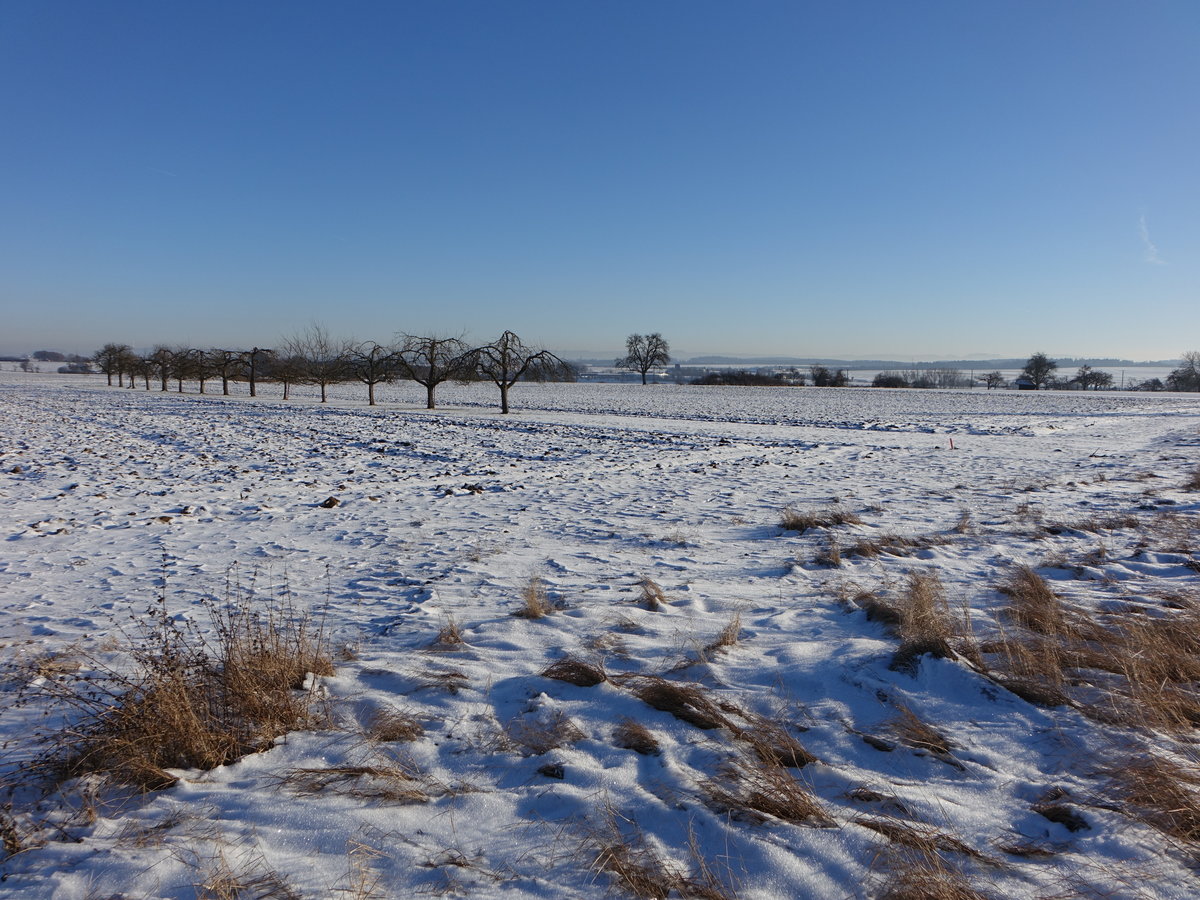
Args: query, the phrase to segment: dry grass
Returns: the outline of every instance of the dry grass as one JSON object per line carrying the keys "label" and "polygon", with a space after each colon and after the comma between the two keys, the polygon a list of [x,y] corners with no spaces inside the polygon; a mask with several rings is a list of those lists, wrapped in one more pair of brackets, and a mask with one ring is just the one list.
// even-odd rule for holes
{"label": "dry grass", "polygon": [[568,655],[550,665],[541,672],[542,676],[566,682],[581,687],[589,687],[597,685],[605,681],[607,677],[602,666],[593,664]]}
{"label": "dry grass", "polygon": [[452,695],[457,695],[461,689],[467,686],[469,680],[466,674],[457,670],[437,670],[432,669],[421,672],[418,689],[442,690]]}
{"label": "dry grass", "polygon": [[382,882],[382,876],[375,868],[375,862],[386,855],[380,850],[353,838],[347,845],[347,864],[346,887],[336,889],[336,892],[354,900],[383,900],[387,897]]}
{"label": "dry grass", "polygon": [[661,748],[659,743],[647,727],[629,718],[625,718],[619,722],[613,733],[613,739],[617,746],[634,751],[642,755],[659,755]]}
{"label": "dry grass", "polygon": [[1038,634],[1051,636],[1065,634],[1067,630],[1067,616],[1060,598],[1050,588],[1046,581],[1029,566],[1022,565],[1017,567],[1008,580],[997,589],[1010,598],[1011,602],[1006,611],[1011,621]]}
{"label": "dry grass", "polygon": [[1141,521],[1134,515],[1113,515],[1096,518],[1083,519],[1070,522],[1052,522],[1042,525],[1041,532],[1045,534],[1058,535],[1071,531],[1089,533],[1097,533],[1132,529],[1136,529],[1141,525]]}
{"label": "dry grass", "polygon": [[664,592],[660,585],[648,577],[644,577],[639,581],[640,595],[640,602],[647,610],[654,611],[668,602]]}
{"label": "dry grass", "polygon": [[891,632],[897,633],[902,621],[900,609],[874,592],[870,591],[859,591],[851,600],[852,605],[864,611],[868,620],[880,623]]}
{"label": "dry grass", "polygon": [[862,524],[861,518],[855,514],[835,506],[831,506],[816,510],[801,510],[793,506],[788,506],[783,511],[780,525],[785,530],[800,532],[813,528],[826,528],[850,524]]}
{"label": "dry grass", "polygon": [[886,723],[888,731],[899,741],[912,749],[923,750],[942,756],[948,756],[954,747],[946,736],[925,722],[904,704],[897,704],[898,713]]}
{"label": "dry grass", "polygon": [[918,851],[921,856],[936,857],[942,853],[954,853],[981,861],[989,861],[988,857],[966,844],[960,839],[926,824],[886,816],[854,818],[854,823],[882,835],[896,845]]}
{"label": "dry grass", "polygon": [[950,611],[940,579],[935,572],[911,572],[896,605],[899,621],[897,630],[902,643],[893,658],[891,667],[899,671],[915,672],[921,656],[931,655],[937,658],[953,658],[955,655],[948,642],[960,632]]}
{"label": "dry grass", "polygon": [[301,768],[291,770],[280,778],[280,784],[300,794],[312,795],[326,792],[358,799],[403,804],[419,804],[428,802],[431,798],[422,779],[416,771],[406,766],[389,764],[387,765],[363,766],[344,765],[321,768]]}
{"label": "dry grass", "polygon": [[7,811],[0,811],[0,848],[3,852],[3,856],[0,856],[0,861],[21,852],[26,847],[26,841],[15,819]]}
{"label": "dry grass", "polygon": [[555,710],[550,715],[541,717],[529,716],[514,719],[505,726],[505,731],[510,741],[528,755],[542,755],[553,749],[565,746],[583,739],[585,735],[573,721],[561,711]]}
{"label": "dry grass", "polygon": [[997,641],[981,645],[980,651],[990,656],[984,672],[1003,687],[1032,704],[1047,707],[1067,706],[1071,701],[1066,692],[1067,681],[1064,669],[1065,660],[1061,643],[1057,639],[1033,635],[1004,637]]}
{"label": "dry grass", "polygon": [[817,757],[810,752],[795,738],[786,729],[783,724],[776,720],[764,717],[752,717],[748,726],[740,730],[737,734],[738,739],[746,743],[760,760],[766,763],[792,768],[800,768],[817,761]]}
{"label": "dry grass", "polygon": [[988,900],[987,896],[976,890],[962,873],[936,852],[931,853],[911,848],[890,853],[887,865],[888,873],[876,895],[879,900]]}
{"label": "dry grass", "polygon": [[841,549],[842,556],[855,556],[872,559],[882,555],[901,557],[913,555],[922,550],[948,543],[953,539],[947,535],[904,536],[893,534],[887,534],[876,538],[865,538]]}
{"label": "dry grass", "polygon": [[841,548],[836,532],[828,532],[826,545],[814,558],[814,564],[837,568],[842,565],[842,559]]}
{"label": "dry grass", "polygon": [[151,791],[171,786],[177,779],[166,770],[176,768],[210,769],[270,747],[277,736],[323,722],[309,675],[331,675],[332,665],[322,629],[292,607],[289,599],[251,603],[249,597],[239,597],[225,607],[212,602],[206,607],[215,637],[207,638],[194,626],[175,622],[162,595],[129,639],[130,669],[98,668],[66,682],[47,682],[51,702],[59,706],[70,725],[42,736],[44,751],[27,773],[47,779],[53,784],[92,772],[112,781]]}
{"label": "dry grass", "polygon": [[677,718],[703,729],[708,730],[725,727],[733,731],[737,730],[726,716],[721,707],[707,696],[703,687],[697,683],[673,682],[657,676],[645,676],[639,675],[623,680],[632,685],[630,689],[634,695],[655,709],[668,712]]}
{"label": "dry grass", "polygon": [[974,529],[973,519],[970,509],[961,510],[959,518],[951,530],[957,534],[970,534]]}
{"label": "dry grass", "polygon": [[757,823],[766,822],[768,817],[791,823],[827,827],[834,824],[810,790],[793,776],[784,765],[763,758],[757,754],[742,754],[721,767],[718,778],[705,781],[701,787],[711,805],[730,816]]}
{"label": "dry grass", "polygon": [[741,613],[735,613],[714,640],[705,646],[705,652],[716,652],[736,645],[740,639],[741,631]]}
{"label": "dry grass", "polygon": [[193,851],[186,853],[185,863],[197,873],[199,880],[193,884],[197,900],[292,900],[301,900],[301,894],[292,887],[283,876],[270,867],[258,851],[242,854],[241,858],[231,860],[222,848],[212,856],[204,859]]}
{"label": "dry grass", "polygon": [[370,740],[378,742],[409,742],[418,740],[425,735],[424,727],[419,719],[411,713],[392,707],[386,707],[373,712],[367,723],[366,734]]}
{"label": "dry grass", "polygon": [[521,594],[522,606],[513,614],[519,617],[530,619],[540,619],[553,612],[553,606],[550,601],[543,581],[539,575],[532,575],[523,588]]}
{"label": "dry grass", "polygon": [[670,862],[662,859],[649,844],[635,821],[619,815],[610,805],[603,808],[601,822],[587,830],[581,850],[588,857],[591,871],[609,875],[617,885],[639,900],[664,900],[669,897],[694,898],[701,900],[735,900],[733,891],[717,877],[699,849],[693,837],[689,844],[689,855],[697,871],[696,875],[687,875]]}
{"label": "dry grass", "polygon": [[460,629],[453,617],[448,617],[446,624],[440,629],[431,647],[434,650],[448,651],[458,650],[466,645]]}
{"label": "dry grass", "polygon": [[1195,853],[1200,847],[1200,774],[1197,769],[1156,755],[1138,755],[1111,769],[1106,793],[1119,802],[1121,811],[1145,823],[1169,839]]}

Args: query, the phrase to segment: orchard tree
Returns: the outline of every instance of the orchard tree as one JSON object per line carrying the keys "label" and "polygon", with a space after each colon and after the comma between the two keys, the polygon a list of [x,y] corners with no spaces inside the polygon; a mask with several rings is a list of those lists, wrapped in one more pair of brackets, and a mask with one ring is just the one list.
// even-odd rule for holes
{"label": "orchard tree", "polygon": [[1030,357],[1022,370],[1022,374],[1039,390],[1051,383],[1058,366],[1056,362],[1047,357],[1046,353],[1038,352]]}
{"label": "orchard tree", "polygon": [[221,378],[223,395],[229,395],[229,381],[244,369],[246,363],[245,358],[246,351],[214,348],[207,351],[207,364],[211,371]]}
{"label": "orchard tree", "polygon": [[272,349],[255,347],[245,353],[250,395],[252,397],[256,396],[257,373],[264,364],[268,364],[275,351]]}
{"label": "orchard tree", "polygon": [[369,406],[376,406],[375,385],[382,383],[388,383],[394,380],[398,371],[397,351],[392,347],[381,345],[373,341],[365,341],[360,343],[348,345],[346,351],[349,369],[353,377],[367,386]]}
{"label": "orchard tree", "polygon": [[340,342],[332,338],[327,328],[314,322],[303,332],[284,340],[281,345],[283,355],[301,363],[300,381],[319,386],[322,404],[327,402],[327,386],[344,381],[348,374],[347,348],[345,342]]}
{"label": "orchard tree", "polygon": [[436,409],[435,396],[436,387],[445,381],[452,380],[466,381],[471,377],[473,361],[469,348],[460,337],[421,336],[401,334],[396,354],[396,360],[404,376],[427,388],[427,409]]}
{"label": "orchard tree", "polygon": [[647,383],[647,373],[655,367],[665,365],[670,362],[669,344],[659,333],[644,335],[634,333],[626,338],[626,356],[615,361],[614,366],[640,372],[643,386]]}
{"label": "orchard tree", "polygon": [[980,376],[980,380],[985,384],[988,390],[1004,387],[1006,381],[1003,375],[1000,371],[996,370]]}
{"label": "orchard tree", "polygon": [[160,383],[161,392],[168,392],[168,382],[173,370],[174,353],[169,347],[160,344],[156,346],[150,355],[150,359]]}
{"label": "orchard tree", "polygon": [[509,414],[509,388],[522,379],[545,380],[552,377],[563,377],[571,371],[569,364],[551,352],[526,346],[516,333],[507,330],[495,341],[471,351],[474,367],[481,376],[491,381],[499,388],[502,414]]}
{"label": "orchard tree", "polygon": [[128,364],[128,358],[132,352],[128,345],[122,344],[108,343],[94,353],[93,360],[100,369],[107,377],[107,382],[110,387],[113,382],[113,374],[118,375],[118,386],[122,386],[124,373]]}

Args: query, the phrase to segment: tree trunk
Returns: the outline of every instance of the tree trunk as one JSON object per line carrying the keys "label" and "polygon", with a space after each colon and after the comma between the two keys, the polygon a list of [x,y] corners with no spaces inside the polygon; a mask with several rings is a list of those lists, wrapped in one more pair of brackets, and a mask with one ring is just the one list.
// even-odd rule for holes
{"label": "tree trunk", "polygon": [[368,388],[369,406],[376,406],[375,395],[375,386],[374,382],[368,382]]}
{"label": "tree trunk", "polygon": [[436,384],[429,384],[427,387],[427,409],[436,409],[435,398],[435,392]]}
{"label": "tree trunk", "polygon": [[501,401],[501,410],[502,414],[509,414],[509,409],[508,392],[509,386],[503,383],[500,385]]}
{"label": "tree trunk", "polygon": [[647,384],[647,370],[643,369],[641,372],[642,380],[642,384],[645,385]]}
{"label": "tree trunk", "polygon": [[321,403],[326,403],[326,385],[323,381],[320,385],[321,395]]}
{"label": "tree trunk", "polygon": [[229,387],[228,376],[223,373],[222,376],[222,383],[223,395],[229,395]]}

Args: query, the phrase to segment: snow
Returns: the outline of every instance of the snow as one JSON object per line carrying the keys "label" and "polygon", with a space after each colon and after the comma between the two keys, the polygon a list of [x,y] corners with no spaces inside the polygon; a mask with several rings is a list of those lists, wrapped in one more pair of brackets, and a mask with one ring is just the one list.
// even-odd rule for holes
{"label": "snow", "polygon": [[[838,599],[858,590],[898,590],[910,571],[937,572],[953,605],[968,604],[980,628],[995,620],[997,586],[1016,563],[1034,565],[1072,602],[1093,607],[1195,589],[1197,493],[1181,489],[1200,448],[1200,397],[1171,395],[527,384],[513,388],[514,415],[499,416],[494,387],[442,385],[439,410],[423,410],[423,388],[389,385],[373,409],[358,386],[338,386],[324,407],[301,390],[286,404],[270,384],[258,396],[152,392],[105,387],[103,379],[0,373],[1,656],[10,665],[50,652],[117,659],[120,633],[165,588],[169,609],[204,628],[203,601],[226,596],[231,576],[323,615],[341,657],[332,676],[317,679],[339,727],[286,735],[270,750],[211,771],[181,771],[176,787],[69,818],[70,792],[12,810],[22,829],[40,825],[42,841],[0,863],[0,897],[188,897],[218,859],[239,870],[278,872],[300,897],[332,897],[370,880],[360,896],[599,897],[622,894],[595,865],[597,836],[615,823],[691,875],[702,858],[739,898],[870,896],[883,881],[886,838],[854,821],[893,812],[952,834],[994,862],[958,861],[974,887],[996,896],[1034,898],[1073,887],[1110,896],[1194,897],[1198,889],[1186,852],[1102,800],[1101,767],[1119,748],[1171,741],[1098,724],[1072,709],[1033,707],[956,660],[924,658],[914,676],[888,669],[897,640]],[[620,674],[651,674],[702,686],[713,698],[780,722],[819,760],[798,771],[834,824],[822,826],[733,817],[707,800],[704,789],[740,751],[728,729],[701,729],[637,700]],[[785,506],[850,510],[863,522],[836,529],[844,542],[886,534],[940,537],[910,556],[847,557],[839,568],[815,563],[825,531],[785,532],[778,525]],[[294,770],[369,765],[413,772],[429,802],[404,803],[328,790],[300,794],[285,776]],[[950,759],[898,745],[884,753],[862,739],[883,733],[901,703],[952,738]],[[5,768],[19,766],[41,707],[12,704],[19,686],[0,680]],[[362,733],[372,711],[397,707],[419,717],[426,735],[413,743],[372,743]],[[604,664],[611,680],[584,688],[539,675],[567,653]],[[1074,833],[1031,809],[1053,787],[1065,788],[1091,827]],[[1031,517],[1068,524],[1115,515],[1138,517],[1140,528],[1031,535]],[[612,733],[625,717],[647,726],[662,746],[648,757],[617,746]],[[540,578],[556,611],[538,620],[515,616],[532,576]],[[542,753],[518,740],[570,720],[579,738]],[[1058,850],[1046,859],[1011,856],[999,848],[1024,841],[1049,842]],[[668,602],[653,611],[638,602],[641,578],[660,584]],[[461,649],[435,648],[436,634],[452,620],[463,632]],[[704,650],[740,614],[741,640],[719,651]],[[1186,541],[1150,541],[1168,526]],[[881,799],[852,799],[864,787]]]}

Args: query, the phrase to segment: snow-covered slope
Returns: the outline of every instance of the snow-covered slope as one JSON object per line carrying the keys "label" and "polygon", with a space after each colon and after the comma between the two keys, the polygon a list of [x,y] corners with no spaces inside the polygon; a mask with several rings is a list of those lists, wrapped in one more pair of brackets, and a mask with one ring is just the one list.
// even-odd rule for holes
{"label": "snow-covered slope", "polygon": [[[600,897],[629,890],[614,873],[614,845],[661,873],[678,894],[751,898],[876,896],[906,870],[906,834],[939,834],[941,864],[987,896],[1196,896],[1199,883],[1189,867],[1196,847],[1168,839],[1120,803],[1109,769],[1154,747],[1186,763],[1187,737],[1097,721],[1082,708],[1035,706],[1001,687],[965,658],[924,656],[906,671],[891,668],[899,640],[862,611],[855,595],[900,598],[914,575],[936,575],[956,616],[964,604],[980,637],[1005,629],[1000,588],[1020,565],[1035,567],[1070,607],[1099,613],[1123,605],[1162,617],[1197,599],[1197,493],[1181,487],[1200,461],[1200,397],[519,384],[513,416],[499,416],[484,385],[444,386],[438,411],[420,410],[420,389],[392,385],[374,409],[347,386],[330,402],[167,393],[105,388],[101,380],[0,375],[0,649],[10,673],[0,685],[0,728],[9,776],[28,758],[41,701],[13,705],[32,661],[54,654],[72,665],[120,659],[120,633],[163,592],[171,615],[206,629],[205,603],[227,599],[234,580],[267,598],[285,595],[324,621],[337,656],[334,674],[317,680],[336,726],[282,737],[272,749],[210,771],[183,770],[175,787],[122,803],[83,804],[79,785],[37,802],[21,791],[5,821],[19,852],[0,863],[0,897],[191,897],[224,866],[269,896]],[[719,716],[705,729],[646,702],[649,684],[695,689]],[[810,790],[821,812],[804,823],[733,801],[792,789]],[[817,759],[801,768],[757,766],[754,734],[788,735]],[[408,799],[358,780],[305,783],[298,770],[405,772]],[[374,741],[369,725],[378,710],[399,710],[424,725],[415,741]],[[585,688],[540,674],[567,655],[603,668],[607,680]],[[847,524],[796,532],[779,527],[784,509],[847,514]],[[945,753],[904,736],[905,709],[949,739]],[[644,726],[659,746],[651,755],[628,750],[618,730],[628,720]],[[540,619],[514,615],[539,584],[554,610]],[[853,553],[855,542],[892,538],[891,553]],[[437,644],[452,624],[464,643]]]}

